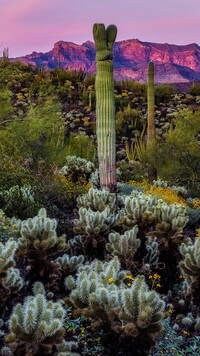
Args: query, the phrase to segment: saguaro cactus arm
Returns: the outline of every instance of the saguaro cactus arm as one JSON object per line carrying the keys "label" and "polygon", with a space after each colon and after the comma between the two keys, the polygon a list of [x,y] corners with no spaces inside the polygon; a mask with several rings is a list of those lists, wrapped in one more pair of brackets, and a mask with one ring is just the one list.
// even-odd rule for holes
{"label": "saguaro cactus arm", "polygon": [[115,25],[110,25],[106,30],[104,24],[94,24],[93,29],[93,33],[96,49],[96,79],[95,83],[96,93],[96,125],[98,152],[100,183],[101,187],[107,188],[112,192],[116,190],[116,149],[115,116],[114,93],[113,66],[112,60],[113,56],[112,51],[114,43],[117,33],[117,29]]}

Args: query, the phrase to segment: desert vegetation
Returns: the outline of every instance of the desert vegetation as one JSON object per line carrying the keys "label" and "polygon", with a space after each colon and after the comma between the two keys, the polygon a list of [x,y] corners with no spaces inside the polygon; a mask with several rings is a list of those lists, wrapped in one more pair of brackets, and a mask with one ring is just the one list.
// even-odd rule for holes
{"label": "desert vegetation", "polygon": [[[173,85],[153,85],[153,63],[149,67],[150,77],[147,85],[131,81],[114,82],[112,78],[112,48],[116,34],[116,28],[96,24],[94,30],[99,68],[95,87],[95,75],[87,75],[81,70],[72,71],[60,69],[47,71],[3,58],[0,62],[0,283],[1,296],[0,307],[0,355],[75,355],[121,356],[200,355],[200,107],[200,87],[194,83],[187,92],[181,92]],[[110,85],[104,90],[106,80]]]}

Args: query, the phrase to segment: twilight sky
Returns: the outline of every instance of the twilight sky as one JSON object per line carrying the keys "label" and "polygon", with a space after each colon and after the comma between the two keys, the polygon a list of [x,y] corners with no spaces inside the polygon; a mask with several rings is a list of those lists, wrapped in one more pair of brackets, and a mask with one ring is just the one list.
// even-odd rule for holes
{"label": "twilight sky", "polygon": [[142,41],[176,44],[186,44],[195,42],[200,45],[199,31],[200,5],[200,0],[0,0],[0,57],[4,47],[9,47],[9,51],[10,57],[14,57],[32,53],[34,50],[38,52],[45,52],[51,50],[54,43],[60,40],[69,41],[81,44],[88,40],[93,40],[92,31],[93,24],[103,22],[106,26],[112,23],[118,27],[118,32],[117,41],[122,40],[137,38]]}

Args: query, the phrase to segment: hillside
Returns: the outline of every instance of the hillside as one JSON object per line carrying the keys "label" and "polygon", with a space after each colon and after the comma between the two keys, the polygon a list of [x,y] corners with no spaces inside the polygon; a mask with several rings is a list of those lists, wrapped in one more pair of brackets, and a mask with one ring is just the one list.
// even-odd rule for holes
{"label": "hillside", "polygon": [[[117,80],[132,79],[142,82],[146,82],[147,72],[147,63],[152,60],[155,64],[155,83],[186,83],[195,80],[200,80],[200,48],[197,44],[181,45],[160,44],[148,42],[143,42],[136,39],[131,39],[122,41],[116,42],[114,49],[114,59],[115,77]],[[16,58],[24,63],[28,63],[34,66],[50,69],[57,68],[58,64],[58,57],[60,57],[60,67],[67,69],[83,69],[87,72],[95,72],[95,48],[93,42],[88,41],[80,45],[70,42],[60,41],[55,43],[52,49],[46,53],[41,53],[34,52],[25,56]]]}

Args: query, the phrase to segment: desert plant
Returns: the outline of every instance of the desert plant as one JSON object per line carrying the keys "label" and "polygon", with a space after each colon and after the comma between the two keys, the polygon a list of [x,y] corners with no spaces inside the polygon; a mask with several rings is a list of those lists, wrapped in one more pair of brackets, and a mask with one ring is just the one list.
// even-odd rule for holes
{"label": "desert plant", "polygon": [[[120,271],[120,264],[118,258],[116,257],[109,262],[102,263],[99,261],[95,261],[84,267],[80,267],[77,279],[70,277],[66,278],[65,284],[67,289],[72,290],[69,298],[75,308],[87,316],[91,316],[95,315],[96,320],[96,328],[100,327],[104,329],[107,337],[103,340],[109,342],[111,349],[113,341],[117,342],[119,346],[127,346],[127,341],[129,341],[129,350],[135,350],[136,353],[143,348],[144,352],[152,346],[154,342],[154,335],[162,328],[160,323],[163,318],[164,303],[155,291],[149,291],[148,287],[144,281],[143,276],[137,276],[129,288],[124,282],[127,271]],[[145,346],[141,344],[145,341]]]}
{"label": "desert plant", "polygon": [[80,177],[88,181],[92,172],[94,172],[95,168],[94,164],[92,162],[82,158],[74,156],[67,156],[66,159],[66,164],[61,168],[60,173],[60,174],[65,176],[66,178],[70,178],[73,182],[77,182]]}
{"label": "desert plant", "polygon": [[65,315],[65,311],[60,302],[55,303],[46,299],[44,287],[42,283],[36,282],[33,287],[33,292],[34,296],[27,296],[23,304],[18,303],[14,308],[9,321],[9,327],[10,333],[6,338],[6,342],[9,343],[14,353],[25,352],[25,354],[38,355],[44,354],[49,354],[52,350],[53,345],[61,343],[64,341],[63,336],[65,332],[63,326]]}
{"label": "desert plant", "polygon": [[196,238],[193,244],[191,239],[185,243],[183,242],[180,247],[180,251],[183,256],[183,260],[181,261],[179,265],[181,269],[185,274],[187,279],[189,290],[188,289],[189,295],[188,296],[192,299],[194,304],[198,306],[199,306],[200,302],[200,237],[196,237]]}
{"label": "desert plant", "polygon": [[51,219],[47,217],[46,209],[42,208],[34,218],[30,218],[26,220],[21,223],[21,231],[20,229],[21,237],[19,238],[18,257],[21,258],[27,258],[30,264],[32,272],[33,274],[33,271],[43,279],[52,280],[57,277],[54,273],[60,267],[56,262],[51,260],[51,257],[61,252],[65,251],[68,247],[65,239],[65,235],[58,237],[56,232],[57,222],[55,219]]}
{"label": "desert plant", "polygon": [[90,188],[88,192],[88,193],[85,194],[77,198],[77,203],[78,207],[83,207],[91,210],[97,212],[97,211],[101,212],[105,210],[107,206],[109,208],[111,212],[114,212],[116,207],[116,198],[114,194],[105,189],[102,189],[102,190]]}
{"label": "desert plant", "polygon": [[96,78],[95,82],[96,96],[96,107],[97,125],[96,130],[97,134],[98,156],[99,163],[100,181],[101,187],[107,188],[112,192],[116,190],[116,159],[115,144],[116,146],[115,118],[114,93],[113,66],[112,61],[112,51],[117,32],[116,26],[110,25],[106,30],[104,24],[94,24],[93,29],[93,33],[96,49]]}
{"label": "desert plant", "polygon": [[74,231],[80,235],[80,241],[83,250],[86,255],[91,258],[93,255],[100,258],[104,258],[105,250],[106,237],[110,231],[111,227],[115,222],[115,217],[114,215],[107,206],[102,212],[97,211],[93,211],[82,207],[79,210],[79,219],[74,219]]}
{"label": "desert plant", "polygon": [[[148,76],[147,91],[148,107],[148,111],[147,138],[147,148],[149,155],[153,154],[155,149],[156,140],[156,136],[155,115],[155,103],[154,82],[154,64],[153,62],[149,62],[148,67]],[[156,179],[157,174],[156,169],[151,163],[149,163],[148,168],[149,181],[152,183],[153,180]]]}

